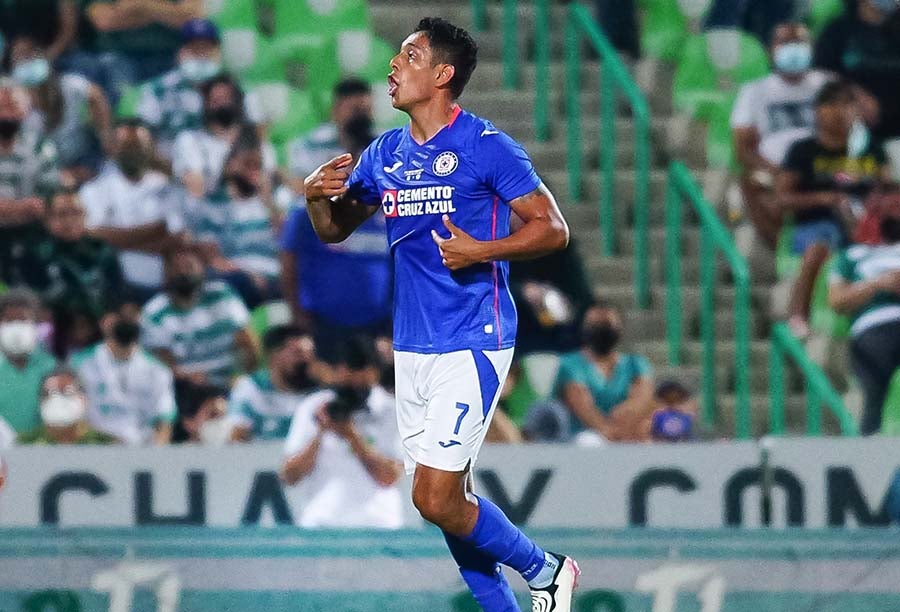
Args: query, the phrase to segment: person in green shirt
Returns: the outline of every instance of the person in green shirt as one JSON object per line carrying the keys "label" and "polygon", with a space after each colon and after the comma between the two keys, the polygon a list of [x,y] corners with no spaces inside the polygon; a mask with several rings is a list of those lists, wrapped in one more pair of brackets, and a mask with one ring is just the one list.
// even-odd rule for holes
{"label": "person in green shirt", "polygon": [[39,425],[38,397],[41,382],[46,375],[56,367],[55,359],[38,346],[37,316],[41,306],[39,298],[29,289],[15,288],[0,296],[0,414],[17,433],[31,431]]}
{"label": "person in green shirt", "polygon": [[608,440],[625,441],[639,439],[638,428],[652,409],[654,392],[651,364],[642,356],[617,350],[623,331],[623,325],[619,312],[611,306],[595,303],[586,310],[582,325],[582,349],[562,356],[555,386],[555,394],[566,406],[573,415],[574,434],[589,430]]}
{"label": "person in green shirt", "polygon": [[43,380],[40,387],[40,407],[41,425],[33,431],[19,435],[19,443],[24,444],[54,445],[75,444],[110,444],[116,442],[114,437],[91,429],[86,418],[86,399],[84,391],[75,372],[68,368],[62,367],[51,371]]}
{"label": "person in green shirt", "polygon": [[111,304],[118,300],[124,283],[117,254],[109,244],[88,236],[85,226],[85,212],[77,191],[59,191],[50,198],[45,224],[48,232],[29,248],[21,263],[22,277],[28,286],[39,292],[44,302],[52,310],[55,324],[54,349],[57,354],[65,354],[74,349],[84,348],[100,340],[99,320]]}

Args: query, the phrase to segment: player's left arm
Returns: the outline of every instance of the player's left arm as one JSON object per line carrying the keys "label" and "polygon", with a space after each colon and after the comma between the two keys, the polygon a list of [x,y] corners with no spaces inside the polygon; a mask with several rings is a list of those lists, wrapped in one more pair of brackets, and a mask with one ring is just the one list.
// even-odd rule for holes
{"label": "player's left arm", "polygon": [[451,270],[458,270],[474,264],[502,260],[512,261],[534,259],[565,248],[569,240],[569,228],[561,213],[554,197],[542,182],[534,191],[508,202],[510,206],[524,223],[519,229],[507,237],[499,240],[481,241],[475,239],[460,229],[445,215],[442,222],[450,233],[450,238],[443,238],[433,231],[432,236],[440,251],[444,265]]}

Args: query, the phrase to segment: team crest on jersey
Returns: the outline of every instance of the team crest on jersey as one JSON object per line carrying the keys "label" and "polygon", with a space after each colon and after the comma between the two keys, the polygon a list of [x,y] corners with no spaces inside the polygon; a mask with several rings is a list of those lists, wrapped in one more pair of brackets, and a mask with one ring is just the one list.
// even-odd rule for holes
{"label": "team crest on jersey", "polygon": [[442,177],[447,176],[454,172],[458,165],[458,159],[455,153],[448,151],[446,151],[439,154],[436,158],[433,164],[433,171],[435,175]]}

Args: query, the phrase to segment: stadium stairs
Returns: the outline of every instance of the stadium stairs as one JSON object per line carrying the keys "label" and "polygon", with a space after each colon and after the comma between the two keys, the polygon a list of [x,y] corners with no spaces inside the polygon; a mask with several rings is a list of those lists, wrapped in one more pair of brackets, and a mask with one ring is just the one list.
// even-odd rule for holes
{"label": "stadium stairs", "polygon": [[[489,2],[487,31],[477,33],[480,63],[461,101],[462,107],[486,117],[524,144],[546,184],[553,190],[566,215],[597,296],[618,305],[625,316],[627,346],[652,360],[658,380],[674,377],[700,391],[702,345],[699,341],[699,229],[692,218],[685,227],[683,271],[685,284],[684,307],[688,313],[683,366],[668,366],[665,337],[665,294],[663,248],[665,234],[664,203],[667,163],[673,158],[686,162],[712,202],[720,203],[720,214],[725,218],[727,175],[705,167],[706,151],[690,144],[707,142],[702,126],[689,124],[673,114],[671,94],[671,70],[659,64],[641,63],[633,69],[639,84],[648,97],[653,115],[650,232],[652,281],[652,302],[649,310],[636,309],[632,279],[634,243],[631,206],[635,173],[633,169],[633,125],[623,107],[617,121],[619,147],[616,183],[619,254],[604,258],[600,253],[598,199],[600,183],[594,170],[598,162],[599,123],[598,62],[586,59],[582,68],[583,147],[588,165],[581,203],[570,200],[567,187],[564,99],[563,34],[567,5],[553,4],[551,20],[551,138],[545,142],[536,141],[532,120],[535,88],[548,85],[535,83],[532,46],[533,12],[530,2],[519,7],[520,31],[521,84],[518,90],[503,89],[501,5]],[[774,281],[773,263],[765,258],[752,260],[752,309],[751,386],[754,435],[762,435],[768,428],[768,360],[771,292]],[[422,16],[440,16],[472,29],[471,3],[466,0],[421,1],[413,0],[371,0],[371,18],[376,35],[397,46]],[[734,353],[733,314],[734,292],[728,280],[726,267],[720,266],[716,319],[718,380],[717,424],[710,436],[734,436]],[[798,380],[788,375],[790,394],[786,407],[789,430],[800,431],[804,419],[803,396],[796,393]]]}

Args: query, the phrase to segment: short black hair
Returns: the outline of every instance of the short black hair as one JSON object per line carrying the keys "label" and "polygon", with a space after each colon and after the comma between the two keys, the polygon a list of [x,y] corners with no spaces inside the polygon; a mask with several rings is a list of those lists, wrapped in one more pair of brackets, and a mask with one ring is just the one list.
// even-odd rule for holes
{"label": "short black hair", "polygon": [[467,31],[441,18],[431,17],[420,20],[415,31],[424,33],[428,39],[436,62],[452,64],[455,69],[455,73],[449,84],[451,92],[454,98],[459,98],[468,82],[477,65],[477,44]]}
{"label": "short black hair", "polygon": [[299,326],[293,325],[280,325],[271,328],[264,333],[263,340],[263,348],[268,353],[279,350],[289,340],[310,335],[304,329]]}
{"label": "short black hair", "polygon": [[180,379],[175,382],[175,394],[178,414],[180,418],[192,418],[196,416],[203,404],[211,399],[219,397],[228,398],[228,393],[226,389],[206,383],[195,383],[184,379]]}
{"label": "short black hair", "polygon": [[372,90],[370,84],[366,81],[357,77],[348,77],[338,82],[335,86],[333,92],[335,100],[358,95],[371,94]]}
{"label": "short black hair", "polygon": [[75,370],[69,366],[65,365],[59,365],[42,377],[38,388],[40,393],[43,393],[44,386],[49,379],[61,376],[68,376],[74,379],[75,382],[80,391],[84,392],[84,388],[81,380]]}
{"label": "short black hair", "polygon": [[852,86],[844,80],[835,80],[825,84],[816,96],[815,103],[816,108],[822,106],[839,102],[852,102],[854,99],[854,92]]}
{"label": "short black hair", "polygon": [[232,89],[235,95],[237,104],[243,112],[244,106],[244,100],[245,94],[243,89],[237,80],[227,74],[221,74],[205,82],[200,89],[204,106],[207,101],[213,89],[220,85],[225,85]]}

